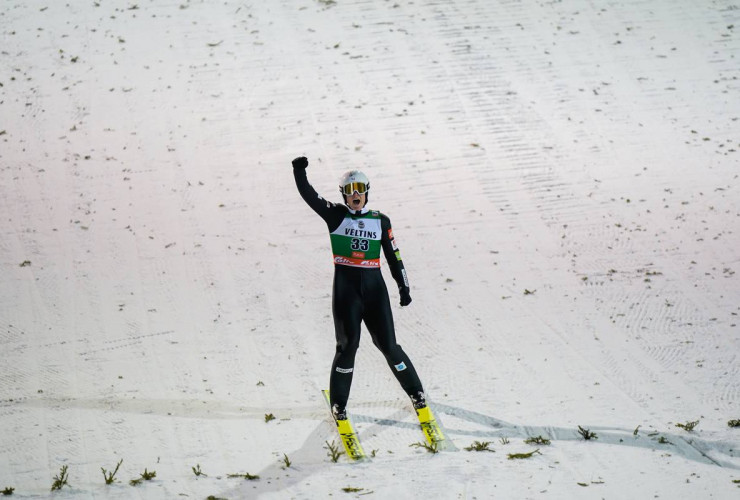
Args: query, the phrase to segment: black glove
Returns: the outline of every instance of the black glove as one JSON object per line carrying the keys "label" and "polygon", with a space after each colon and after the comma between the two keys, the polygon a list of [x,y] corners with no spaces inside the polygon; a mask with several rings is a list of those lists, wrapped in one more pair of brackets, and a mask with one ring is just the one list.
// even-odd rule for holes
{"label": "black glove", "polygon": [[400,304],[403,308],[403,306],[408,306],[412,301],[411,297],[410,296],[410,291],[409,287],[404,286],[399,288],[400,298]]}
{"label": "black glove", "polygon": [[293,169],[294,168],[299,168],[306,169],[308,165],[308,161],[306,157],[296,157],[292,162]]}

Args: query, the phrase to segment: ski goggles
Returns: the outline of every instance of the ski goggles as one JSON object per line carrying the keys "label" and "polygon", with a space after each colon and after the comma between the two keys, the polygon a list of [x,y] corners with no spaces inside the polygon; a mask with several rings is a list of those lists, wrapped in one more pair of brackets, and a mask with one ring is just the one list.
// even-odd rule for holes
{"label": "ski goggles", "polygon": [[343,194],[348,196],[353,194],[355,191],[359,194],[365,194],[368,189],[368,184],[361,182],[353,182],[343,186],[342,189]]}

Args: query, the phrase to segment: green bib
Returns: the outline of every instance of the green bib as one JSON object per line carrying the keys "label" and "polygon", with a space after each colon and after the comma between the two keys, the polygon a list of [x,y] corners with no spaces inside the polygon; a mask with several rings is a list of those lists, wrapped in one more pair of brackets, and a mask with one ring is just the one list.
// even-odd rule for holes
{"label": "green bib", "polygon": [[370,213],[359,216],[348,213],[338,228],[330,233],[331,244],[335,264],[365,268],[380,268],[381,240],[381,222],[380,213],[376,211],[370,211]]}

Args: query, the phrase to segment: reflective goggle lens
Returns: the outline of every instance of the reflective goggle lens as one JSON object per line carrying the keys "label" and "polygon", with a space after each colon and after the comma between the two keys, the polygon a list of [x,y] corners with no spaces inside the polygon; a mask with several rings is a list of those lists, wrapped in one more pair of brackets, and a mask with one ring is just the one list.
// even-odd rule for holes
{"label": "reflective goggle lens", "polygon": [[367,185],[362,182],[353,182],[343,186],[343,193],[348,196],[353,194],[356,190],[359,194],[363,194],[367,192]]}

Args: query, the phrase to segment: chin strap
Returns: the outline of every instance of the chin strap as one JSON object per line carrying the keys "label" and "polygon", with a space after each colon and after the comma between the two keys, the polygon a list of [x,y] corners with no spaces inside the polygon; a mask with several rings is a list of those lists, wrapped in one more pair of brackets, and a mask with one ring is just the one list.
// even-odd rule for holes
{"label": "chin strap", "polygon": [[349,209],[352,214],[359,214],[357,213],[363,214],[368,212],[369,210],[368,208],[364,207],[358,210],[352,209],[352,208],[348,206]]}

